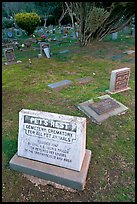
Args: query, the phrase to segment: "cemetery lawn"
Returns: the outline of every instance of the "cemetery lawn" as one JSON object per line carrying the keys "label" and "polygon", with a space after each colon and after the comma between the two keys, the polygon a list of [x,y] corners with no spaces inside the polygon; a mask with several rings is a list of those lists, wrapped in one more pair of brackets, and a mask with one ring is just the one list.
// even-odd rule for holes
{"label": "cemetery lawn", "polygon": [[[5,66],[4,63],[6,58],[2,58],[3,67],[2,65],[2,201],[5,202],[135,202],[135,66],[134,61],[135,57],[134,53],[129,55],[124,53],[127,50],[135,50],[135,44],[133,36],[121,36],[119,40],[113,41],[108,37],[103,42],[94,42],[91,46],[80,48],[78,44],[73,40],[66,39],[60,44],[56,42],[51,42],[51,48],[52,56],[50,59],[44,58],[39,59],[37,55],[39,52],[39,45],[35,45],[35,51],[28,47],[27,51],[19,51],[15,48],[15,53],[17,60],[21,60],[23,63]],[[19,112],[23,109],[29,109],[50,112],[87,118],[86,149],[92,150],[92,156],[86,182],[85,189],[81,192],[70,192],[63,189],[59,189],[49,185],[36,185],[29,180],[21,173],[11,170],[9,166],[9,161],[17,151],[19,116]],[[131,67],[131,72],[129,82],[130,90],[112,95],[111,96],[128,107],[128,111],[124,115],[110,117],[100,125],[95,124],[88,119],[84,113],[77,109],[78,104],[96,97],[106,94],[105,90],[109,89],[111,71],[123,67]],[[47,86],[48,84],[60,81],[67,79],[73,82],[70,86],[66,87],[59,91],[56,91]],[[92,80],[88,84],[80,85],[75,79],[91,76]],[[66,53],[60,54],[59,51],[68,50]],[[30,66],[28,58],[31,58],[32,63]]]}

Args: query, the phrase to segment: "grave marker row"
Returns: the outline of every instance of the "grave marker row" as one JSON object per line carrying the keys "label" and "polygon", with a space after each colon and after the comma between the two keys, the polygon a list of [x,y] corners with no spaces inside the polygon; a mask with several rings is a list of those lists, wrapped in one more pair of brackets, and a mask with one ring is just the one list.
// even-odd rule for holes
{"label": "grave marker row", "polygon": [[[45,179],[47,179],[67,186],[79,190],[83,190],[85,185],[88,170],[91,158],[91,151],[86,149],[86,118],[73,116],[64,115],[53,113],[23,109],[19,113],[19,121],[18,144],[18,152],[14,155],[10,161],[10,168],[15,170]],[[99,101],[95,103],[93,99],[84,102],[79,104],[78,108],[88,116],[94,123],[101,124],[105,120],[111,116],[125,113],[129,109],[121,103],[107,95],[98,97]],[[126,67],[117,70],[113,70],[111,74],[110,85],[109,93],[116,93],[124,91],[129,89],[128,84],[130,73],[130,68]],[[7,61],[10,62],[16,61],[13,48],[8,48],[5,52]],[[52,88],[57,88],[68,85],[73,82],[69,80],[64,80],[62,81],[47,85]],[[90,82],[91,78],[87,76],[87,79],[78,79],[76,80],[82,84]],[[41,44],[41,56],[43,53],[44,47],[42,46],[46,44]]]}

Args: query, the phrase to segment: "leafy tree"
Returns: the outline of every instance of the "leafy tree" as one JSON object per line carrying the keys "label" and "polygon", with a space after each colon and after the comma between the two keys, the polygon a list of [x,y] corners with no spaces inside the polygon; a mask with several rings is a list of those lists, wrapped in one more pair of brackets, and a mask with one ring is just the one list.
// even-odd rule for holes
{"label": "leafy tree", "polygon": [[2,2],[2,17],[7,17],[8,19],[11,15],[13,17],[16,13],[25,12],[31,12],[35,11],[35,6],[34,2]]}
{"label": "leafy tree", "polygon": [[33,33],[36,28],[40,23],[40,18],[36,13],[32,12],[33,13],[19,13],[15,14],[15,21],[18,26],[22,29],[26,31],[28,35],[34,34]]}
{"label": "leafy tree", "polygon": [[134,16],[135,10],[135,2],[65,2],[66,6],[67,4],[66,10],[67,8],[71,17],[71,18],[75,17],[79,25],[79,29],[80,39],[81,46],[87,45],[93,41],[94,40],[101,40],[107,35],[111,33],[116,32],[120,30],[130,23],[133,16]]}
{"label": "leafy tree", "polygon": [[57,22],[58,16],[61,11],[59,11],[60,9],[60,2],[34,2],[35,6],[35,9],[37,13],[38,13],[42,20],[41,24],[42,23],[43,23],[45,27],[51,23],[52,24],[57,24]]}

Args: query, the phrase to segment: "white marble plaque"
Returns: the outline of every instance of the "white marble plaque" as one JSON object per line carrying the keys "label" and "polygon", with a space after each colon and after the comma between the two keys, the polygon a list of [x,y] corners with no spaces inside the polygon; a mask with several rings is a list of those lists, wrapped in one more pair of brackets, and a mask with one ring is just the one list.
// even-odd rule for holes
{"label": "white marble plaque", "polygon": [[130,68],[126,67],[124,68],[123,68],[115,70],[112,71],[111,76],[110,83],[109,92],[115,93],[116,92],[120,92],[126,90],[128,90],[129,89],[128,84],[130,73]]}
{"label": "white marble plaque", "polygon": [[81,170],[81,168],[85,154],[86,140],[86,118],[82,117],[78,117],[58,114],[54,113],[22,109],[19,113],[19,122],[18,145],[18,156],[24,157],[29,159],[41,161],[42,162],[51,164],[74,170],[79,171]]}

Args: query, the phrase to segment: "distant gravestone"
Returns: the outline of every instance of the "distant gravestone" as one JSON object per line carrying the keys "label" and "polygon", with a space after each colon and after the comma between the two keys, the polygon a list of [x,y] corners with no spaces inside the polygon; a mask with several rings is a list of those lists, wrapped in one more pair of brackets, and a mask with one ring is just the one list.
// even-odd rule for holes
{"label": "distant gravestone", "polygon": [[134,36],[135,36],[135,28],[132,28],[131,31],[131,35]]}
{"label": "distant gravestone", "polygon": [[111,74],[110,85],[109,90],[105,90],[111,94],[115,94],[116,93],[125,91],[131,89],[128,87],[128,83],[130,74],[130,68],[126,67],[125,68],[117,69],[118,70],[113,70]]}
{"label": "distant gravestone", "polygon": [[16,62],[15,53],[14,55],[14,50],[11,46],[10,48],[6,48],[5,51],[5,55],[7,63],[14,62]]}
{"label": "distant gravestone", "polygon": [[14,63],[18,63],[22,61],[16,61],[16,57],[15,56],[13,47],[8,47],[10,48],[5,48],[4,52],[6,60],[6,64],[5,62],[6,65]]}
{"label": "distant gravestone", "polygon": [[129,27],[127,26],[126,25],[123,29],[124,33],[127,34],[129,33]]}
{"label": "distant gravestone", "polygon": [[112,40],[116,40],[118,37],[118,33],[116,32],[114,33],[112,33]]}
{"label": "distant gravestone", "polygon": [[90,160],[91,156],[91,151],[85,149],[86,145],[86,118],[64,115],[53,113],[23,109],[19,113],[19,122],[18,145],[18,151],[10,161],[10,166],[12,169],[27,173],[31,175],[57,182],[70,187],[82,190],[84,186]]}
{"label": "distant gravestone", "polygon": [[61,80],[63,81],[56,82],[48,85],[49,87],[55,89],[55,90],[59,90],[62,89],[62,88],[67,86],[71,84],[73,82],[70,80]]}
{"label": "distant gravestone", "polygon": [[112,98],[108,95],[106,95],[98,97],[99,101],[97,102],[94,101],[94,99],[91,99],[85,102],[81,103],[78,105],[78,109],[85,113],[91,120],[91,121],[95,123],[100,124],[104,121],[111,116],[115,115],[119,115],[124,113],[129,109],[121,103],[116,100]]}
{"label": "distant gravestone", "polygon": [[41,42],[40,43],[40,52],[41,56],[45,56],[43,57],[47,56],[47,58],[50,58],[50,52],[49,43]]}
{"label": "distant gravestone", "polygon": [[124,53],[121,53],[117,54],[113,56],[112,57],[111,59],[115,61],[116,59],[116,61],[119,60],[121,60],[124,56],[125,58],[125,54]]}
{"label": "distant gravestone", "polygon": [[78,39],[79,35],[78,31],[76,31],[76,32],[76,36]]}
{"label": "distant gravestone", "polygon": [[22,35],[22,31],[20,29],[16,29],[15,32],[16,32],[16,36],[20,37]]}
{"label": "distant gravestone", "polygon": [[8,31],[7,34],[8,37],[11,38],[13,37],[12,31]]}

